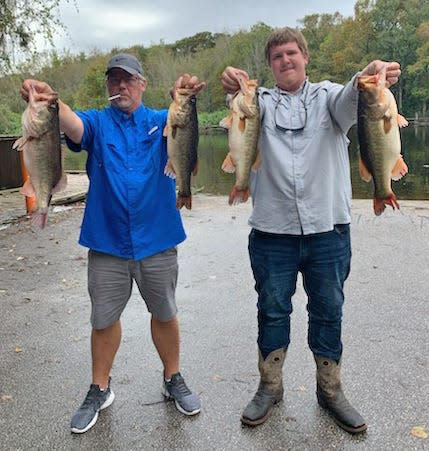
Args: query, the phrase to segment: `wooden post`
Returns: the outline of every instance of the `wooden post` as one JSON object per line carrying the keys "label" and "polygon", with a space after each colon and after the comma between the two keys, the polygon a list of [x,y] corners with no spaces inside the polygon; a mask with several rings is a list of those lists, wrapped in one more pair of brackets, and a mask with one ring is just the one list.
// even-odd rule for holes
{"label": "wooden post", "polygon": [[[29,174],[25,165],[24,160],[24,152],[22,151],[18,151],[19,155],[21,167],[22,179],[24,185],[29,178]],[[27,214],[30,213],[36,209],[36,196],[25,196],[26,210]]]}

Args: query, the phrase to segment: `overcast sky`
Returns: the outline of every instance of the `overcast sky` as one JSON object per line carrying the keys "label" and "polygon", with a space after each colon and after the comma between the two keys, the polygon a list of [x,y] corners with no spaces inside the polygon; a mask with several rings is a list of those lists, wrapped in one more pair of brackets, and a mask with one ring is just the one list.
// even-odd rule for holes
{"label": "overcast sky", "polygon": [[108,51],[116,47],[128,47],[136,44],[146,46],[162,42],[171,43],[202,31],[217,32],[235,32],[239,30],[249,30],[252,25],[261,22],[273,27],[286,26],[298,26],[297,20],[314,13],[333,13],[337,11],[344,16],[353,16],[355,0],[206,0],[76,0],[77,10],[72,1],[61,0],[61,18],[69,33],[60,35],[55,40],[55,45],[58,51],[66,49],[74,53],[82,51],[88,53],[94,50]]}

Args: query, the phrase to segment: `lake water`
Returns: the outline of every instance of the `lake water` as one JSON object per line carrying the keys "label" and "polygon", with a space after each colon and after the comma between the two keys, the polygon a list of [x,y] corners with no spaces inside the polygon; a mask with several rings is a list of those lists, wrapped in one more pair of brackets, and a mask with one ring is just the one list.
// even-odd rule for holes
{"label": "lake water", "polygon": [[[429,126],[410,126],[401,130],[402,144],[402,153],[409,168],[409,173],[399,181],[392,183],[393,189],[399,199],[416,200],[429,200]],[[227,137],[225,133],[218,135],[201,135],[198,148],[199,160],[198,173],[192,180],[193,189],[200,192],[225,195],[229,193],[234,182],[234,175],[225,173],[220,169],[227,152]],[[353,197],[367,199],[373,196],[373,184],[361,181],[358,170],[358,159],[359,155],[357,140],[356,127],[350,129],[349,136],[351,143],[349,148],[350,154],[353,193]],[[78,154],[67,152],[66,165],[66,170],[85,170],[86,151]]]}

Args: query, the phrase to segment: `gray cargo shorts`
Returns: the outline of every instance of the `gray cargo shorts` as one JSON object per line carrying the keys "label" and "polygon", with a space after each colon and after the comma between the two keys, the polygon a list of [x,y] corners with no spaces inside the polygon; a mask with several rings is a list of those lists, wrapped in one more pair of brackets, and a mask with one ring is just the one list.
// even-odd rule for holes
{"label": "gray cargo shorts", "polygon": [[96,329],[103,329],[118,321],[132,293],[133,280],[135,281],[149,312],[157,319],[161,321],[170,321],[178,314],[175,298],[175,292],[178,274],[177,249],[173,248],[140,260],[129,260],[90,250],[88,254],[88,289],[92,305],[91,318],[92,327]]}

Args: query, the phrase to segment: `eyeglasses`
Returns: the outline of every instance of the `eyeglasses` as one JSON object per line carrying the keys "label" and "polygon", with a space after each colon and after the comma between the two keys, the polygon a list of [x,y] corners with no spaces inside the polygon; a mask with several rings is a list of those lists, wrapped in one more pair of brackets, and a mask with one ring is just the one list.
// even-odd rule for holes
{"label": "eyeglasses", "polygon": [[[277,120],[277,112],[281,104],[282,98],[280,92],[278,92],[278,100],[275,107],[274,112],[274,120],[276,129],[284,133],[300,132],[304,130],[307,124],[307,120],[308,116],[306,101],[307,97],[308,87],[305,93],[304,99],[300,98],[303,105],[304,113],[304,119],[299,126],[295,127],[285,127],[279,124]],[[299,111],[299,116],[301,120],[301,111]]]}
{"label": "eyeglasses", "polygon": [[114,76],[108,76],[107,78],[107,82],[109,85],[116,86],[120,84],[123,80],[127,85],[131,85],[135,83],[140,80],[135,76],[124,76],[120,77]]}

